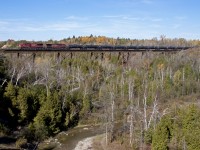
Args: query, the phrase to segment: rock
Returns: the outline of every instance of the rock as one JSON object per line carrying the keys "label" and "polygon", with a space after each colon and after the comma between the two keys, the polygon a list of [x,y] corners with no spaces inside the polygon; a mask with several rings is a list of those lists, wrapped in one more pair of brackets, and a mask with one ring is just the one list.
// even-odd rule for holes
{"label": "rock", "polygon": [[93,139],[96,137],[91,137],[87,138],[81,141],[79,141],[74,150],[92,150],[93,148],[92,149]]}

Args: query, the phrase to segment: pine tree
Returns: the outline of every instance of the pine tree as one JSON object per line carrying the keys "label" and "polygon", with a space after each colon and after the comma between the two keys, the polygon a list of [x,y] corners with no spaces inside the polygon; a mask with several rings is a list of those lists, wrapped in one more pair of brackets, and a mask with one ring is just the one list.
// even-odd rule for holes
{"label": "pine tree", "polygon": [[49,95],[46,100],[46,101],[41,107],[37,115],[34,119],[35,126],[38,128],[41,126],[44,126],[42,127],[47,128],[49,134],[55,134],[59,132],[60,130],[62,114],[61,109],[61,104],[58,93],[57,92],[53,92],[55,93]]}
{"label": "pine tree", "polygon": [[170,118],[170,116],[164,116],[161,120],[159,124],[158,124],[154,133],[153,132],[152,143],[152,149],[155,150],[167,150],[169,149],[168,144],[171,137],[171,132],[172,122]]}

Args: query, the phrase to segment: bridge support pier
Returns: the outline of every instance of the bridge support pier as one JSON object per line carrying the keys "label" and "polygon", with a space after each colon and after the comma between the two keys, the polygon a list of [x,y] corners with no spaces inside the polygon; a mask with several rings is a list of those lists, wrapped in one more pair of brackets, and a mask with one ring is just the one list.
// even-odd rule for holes
{"label": "bridge support pier", "polygon": [[98,53],[96,54],[95,55],[95,60],[97,60],[99,56],[98,57]]}
{"label": "bridge support pier", "polygon": [[104,58],[104,53],[101,53],[101,60],[105,59]]}
{"label": "bridge support pier", "polygon": [[120,59],[121,53],[120,51],[118,54],[118,61]]}
{"label": "bridge support pier", "polygon": [[33,52],[32,59],[33,65],[35,62],[36,54],[34,53]]}
{"label": "bridge support pier", "polygon": [[127,56],[127,62],[129,59],[130,53],[128,51]]}
{"label": "bridge support pier", "polygon": [[91,60],[93,56],[93,52],[91,52],[90,57]]}
{"label": "bridge support pier", "polygon": [[145,53],[146,52],[142,52],[142,57]]}
{"label": "bridge support pier", "polygon": [[73,57],[73,53],[71,51],[70,56],[71,60]]}
{"label": "bridge support pier", "polygon": [[60,53],[57,53],[57,62],[60,62]]}

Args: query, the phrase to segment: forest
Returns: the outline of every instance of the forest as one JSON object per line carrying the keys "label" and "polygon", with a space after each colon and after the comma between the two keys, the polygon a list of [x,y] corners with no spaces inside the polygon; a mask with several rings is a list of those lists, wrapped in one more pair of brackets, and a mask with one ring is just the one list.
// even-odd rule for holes
{"label": "forest", "polygon": [[[196,47],[183,52],[169,53],[156,53],[152,52],[140,53],[131,53],[129,59],[125,62],[115,54],[106,53],[103,60],[98,58],[98,53],[96,53],[97,57],[91,57],[86,53],[76,53],[72,59],[65,58],[58,62],[52,54],[46,55],[37,55],[34,63],[25,57],[19,58],[7,55],[1,55],[0,61],[0,139],[7,136],[12,137],[16,140],[15,145],[18,148],[35,147],[42,141],[63,131],[65,131],[78,125],[90,124],[94,125],[97,124],[105,129],[106,146],[112,145],[112,143],[117,143],[126,149],[149,149],[158,150],[177,149],[200,150],[200,82],[200,49]],[[95,37],[92,35],[87,37],[74,37],[58,41],[50,40],[45,42],[52,43],[104,44],[123,45],[164,45],[187,46],[200,46],[200,41],[196,40],[189,41],[184,39],[169,39],[163,36],[149,40],[116,39],[104,37]],[[21,41],[8,40],[0,42],[0,46],[16,47]]]}
{"label": "forest", "polygon": [[0,48],[4,46],[14,48],[18,46],[20,44],[18,43],[33,42],[45,43],[54,44],[77,44],[100,45],[119,45],[128,46],[132,45],[137,46],[187,46],[196,47],[200,46],[200,40],[189,40],[182,38],[173,38],[175,39],[168,38],[164,35],[161,35],[159,38],[155,37],[151,39],[137,39],[123,38],[117,37],[119,38],[114,38],[103,36],[93,36],[92,34],[89,36],[82,36],[76,37],[74,36],[66,38],[60,40],[56,40],[50,39],[46,41],[37,41],[31,40],[33,41],[20,40],[16,41],[11,39],[9,39],[6,41],[0,41]]}

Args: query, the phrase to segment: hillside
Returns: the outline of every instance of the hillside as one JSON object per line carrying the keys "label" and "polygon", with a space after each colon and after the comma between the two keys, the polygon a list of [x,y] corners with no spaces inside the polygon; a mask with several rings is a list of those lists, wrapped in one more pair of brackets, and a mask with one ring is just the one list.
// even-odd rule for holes
{"label": "hillside", "polygon": [[[162,149],[175,148],[180,149],[184,146],[188,149],[200,149],[199,144],[199,125],[200,111],[199,112],[200,91],[200,49],[196,48],[188,51],[169,54],[153,53],[149,52],[144,54],[136,53],[132,54],[129,60],[125,63],[115,54],[111,55],[107,54],[103,60],[81,53],[76,54],[72,59],[64,58],[59,63],[50,55],[45,57],[37,56],[35,63],[27,59],[20,59],[8,56],[1,60],[0,67],[1,86],[0,115],[0,131],[1,137],[9,136],[16,140],[16,146],[27,148],[27,143],[31,143],[33,147],[39,142],[64,130],[83,124],[100,124],[105,130],[107,140],[107,144],[118,142],[125,145],[129,148],[152,147],[152,149]],[[120,123],[116,126],[116,122]]]}

